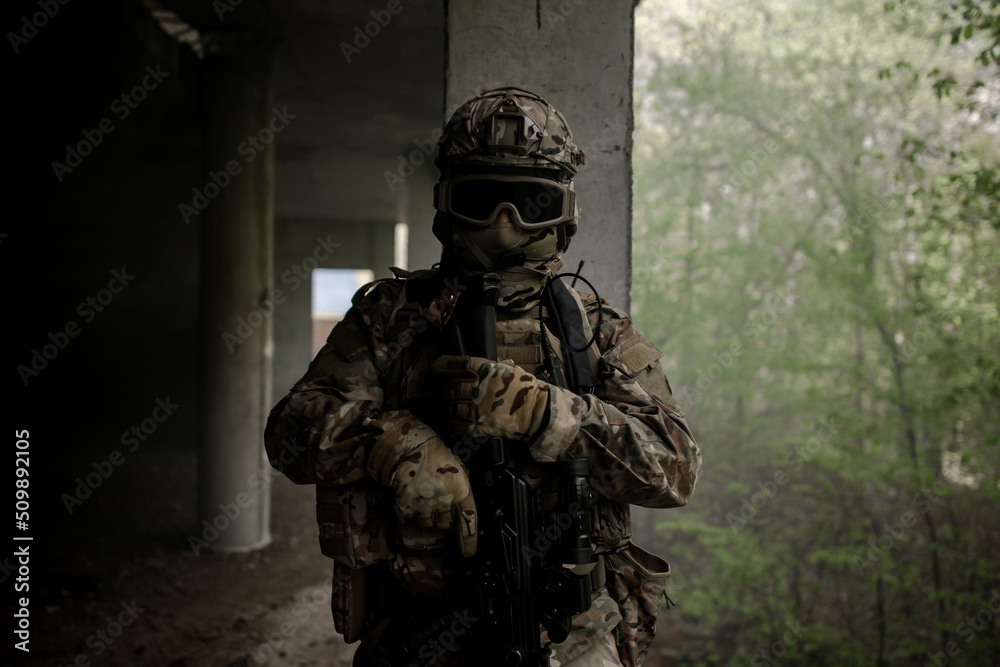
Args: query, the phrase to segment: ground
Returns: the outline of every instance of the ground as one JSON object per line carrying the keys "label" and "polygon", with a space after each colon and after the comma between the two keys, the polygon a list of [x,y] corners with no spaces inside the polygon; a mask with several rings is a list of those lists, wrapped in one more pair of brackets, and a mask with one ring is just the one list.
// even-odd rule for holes
{"label": "ground", "polygon": [[[164,450],[151,447],[139,450],[70,514],[60,502],[41,515],[50,530],[32,542],[31,637],[29,655],[4,646],[5,664],[114,667],[137,665],[160,665],[168,667],[255,667],[266,664],[277,667],[350,666],[354,647],[345,645],[334,629],[328,603],[331,568],[318,549],[313,487],[300,487],[276,477],[272,495],[272,545],[246,554],[195,553],[189,541],[197,521],[195,510],[195,452],[192,446]],[[661,632],[646,667],[662,667],[669,626],[661,613]],[[56,478],[67,492],[82,468],[77,462]]]}
{"label": "ground", "polygon": [[32,637],[29,656],[15,652],[15,664],[122,666],[161,665],[173,667],[266,665],[285,666],[349,665],[353,651],[334,630],[329,608],[330,562],[318,552],[313,487],[300,487],[277,477],[272,488],[273,543],[261,550],[243,554],[195,553],[188,541],[197,523],[195,512],[195,452],[149,448],[139,450],[70,515],[61,506],[38,519],[49,523],[49,533],[31,542],[35,588],[31,589]]}

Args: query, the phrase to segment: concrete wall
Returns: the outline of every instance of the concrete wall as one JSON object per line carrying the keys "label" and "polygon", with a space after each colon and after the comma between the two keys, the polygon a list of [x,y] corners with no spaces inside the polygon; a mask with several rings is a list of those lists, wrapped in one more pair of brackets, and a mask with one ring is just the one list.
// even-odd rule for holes
{"label": "concrete wall", "polygon": [[587,261],[582,274],[593,282],[602,296],[620,307],[628,308],[631,267],[631,154],[632,114],[633,0],[512,0],[501,3],[486,3],[473,0],[448,0],[447,11],[446,115],[488,85],[515,85],[540,94],[564,114],[572,128],[575,142],[586,150],[587,163],[575,180],[581,214],[580,232],[566,255],[565,269],[573,271],[581,258]]}

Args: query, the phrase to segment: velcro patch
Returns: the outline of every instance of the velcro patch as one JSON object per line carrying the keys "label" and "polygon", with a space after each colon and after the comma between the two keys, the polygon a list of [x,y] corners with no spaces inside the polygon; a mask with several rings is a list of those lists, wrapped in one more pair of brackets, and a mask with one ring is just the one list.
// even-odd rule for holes
{"label": "velcro patch", "polygon": [[640,371],[656,362],[663,354],[653,345],[643,338],[637,336],[638,340],[629,346],[629,341],[625,341],[627,346],[619,355],[618,360],[630,373],[633,376]]}

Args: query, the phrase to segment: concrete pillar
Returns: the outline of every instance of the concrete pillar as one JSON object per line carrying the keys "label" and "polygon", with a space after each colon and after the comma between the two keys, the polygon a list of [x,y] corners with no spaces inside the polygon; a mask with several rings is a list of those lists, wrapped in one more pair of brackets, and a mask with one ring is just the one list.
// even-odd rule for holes
{"label": "concrete pillar", "polygon": [[515,85],[539,94],[566,115],[576,142],[586,151],[587,163],[575,180],[581,214],[580,229],[565,258],[565,270],[575,270],[580,259],[586,260],[583,275],[596,285],[600,295],[619,307],[628,308],[631,277],[631,140],[632,136],[633,0],[509,0],[500,4],[470,0],[450,0],[447,4],[446,115],[486,86]]}
{"label": "concrete pillar", "polygon": [[[273,113],[273,48],[267,40],[248,30],[214,32],[205,36],[206,51],[203,69],[204,113],[204,172],[202,190],[210,202],[200,216],[201,236],[199,303],[201,362],[201,434],[199,454],[199,527],[197,533],[217,551],[247,551],[270,543],[270,470],[263,447],[263,431],[271,397],[272,320],[268,307],[273,282],[274,153]],[[205,520],[218,534],[205,526]]]}

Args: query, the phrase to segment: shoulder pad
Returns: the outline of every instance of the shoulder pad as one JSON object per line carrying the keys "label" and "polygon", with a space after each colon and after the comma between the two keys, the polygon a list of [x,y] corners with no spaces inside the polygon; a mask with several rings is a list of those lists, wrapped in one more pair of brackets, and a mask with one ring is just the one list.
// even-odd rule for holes
{"label": "shoulder pad", "polygon": [[351,302],[353,306],[360,308],[362,303],[367,299],[372,298],[380,299],[378,292],[385,290],[390,301],[395,301],[395,297],[402,288],[405,281],[397,278],[383,278],[368,283],[359,288],[353,296]]}
{"label": "shoulder pad", "polygon": [[594,313],[599,309],[606,313],[610,313],[619,319],[630,319],[627,313],[609,304],[607,300],[602,297],[598,298],[595,294],[588,292],[573,290],[576,291],[587,313]]}
{"label": "shoulder pad", "polygon": [[[591,308],[597,305],[598,301],[596,295],[592,293],[576,290],[574,288],[570,288],[576,293],[586,308]],[[599,301],[606,303],[603,298]]]}

